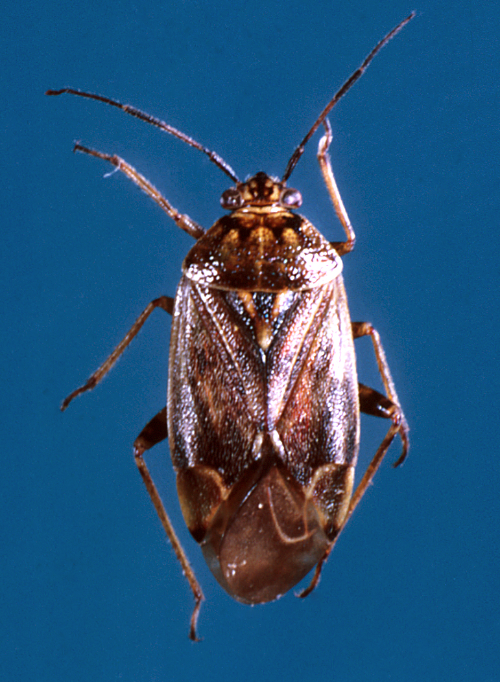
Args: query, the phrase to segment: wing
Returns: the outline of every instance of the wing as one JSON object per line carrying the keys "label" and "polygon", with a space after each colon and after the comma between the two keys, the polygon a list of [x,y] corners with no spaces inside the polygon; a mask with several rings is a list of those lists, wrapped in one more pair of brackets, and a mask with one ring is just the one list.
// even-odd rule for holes
{"label": "wing", "polygon": [[290,310],[269,350],[267,362],[267,399],[268,421],[277,431],[283,444],[288,469],[301,484],[307,484],[318,467],[329,463],[355,465],[359,442],[359,403],[354,348],[348,308],[342,278],[338,277],[326,285],[300,293],[294,309]]}
{"label": "wing", "polygon": [[217,290],[201,287],[183,276],[177,292],[172,329],[169,369],[168,410],[169,439],[174,466],[179,470],[197,465],[206,465],[218,472],[227,486],[232,485],[253,461],[252,450],[256,435],[265,429],[265,372],[259,347],[238,321],[222,293]]}

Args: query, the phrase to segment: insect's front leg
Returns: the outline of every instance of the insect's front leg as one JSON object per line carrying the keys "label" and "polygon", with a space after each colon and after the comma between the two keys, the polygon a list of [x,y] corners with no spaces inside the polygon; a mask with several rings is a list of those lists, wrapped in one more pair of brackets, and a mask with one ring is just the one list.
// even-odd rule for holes
{"label": "insect's front leg", "polygon": [[320,139],[317,156],[321,171],[336,214],[344,229],[347,238],[347,242],[334,242],[333,246],[341,256],[349,252],[353,249],[355,242],[355,234],[340,194],[333,172],[328,152],[332,139],[332,130],[328,119],[324,119],[325,135]]}
{"label": "insect's front leg", "polygon": [[93,149],[84,146],[77,143],[74,147],[73,151],[78,151],[106,161],[110,163],[123,173],[160,206],[175,223],[179,227],[196,239],[200,237],[204,234],[205,230],[187,215],[179,213],[161,193],[141,174],[132,166],[120,157],[115,155],[109,155]]}
{"label": "insect's front leg", "polygon": [[173,313],[174,299],[166,296],[161,296],[150,303],[136,321],[127,334],[101,366],[94,372],[84,385],[78,388],[65,398],[61,406],[61,410],[64,411],[75,397],[85,392],[94,388],[110,370],[140,330],[151,313],[157,308],[161,308],[171,314]]}

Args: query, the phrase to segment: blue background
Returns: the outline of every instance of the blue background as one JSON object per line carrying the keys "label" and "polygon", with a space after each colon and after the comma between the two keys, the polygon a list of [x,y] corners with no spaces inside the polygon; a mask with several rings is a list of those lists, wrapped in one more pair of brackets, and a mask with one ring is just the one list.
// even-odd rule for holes
{"label": "blue background", "polygon": [[[98,3],[28,2],[4,4],[2,11],[2,260],[1,411],[2,417],[0,678],[4,680],[136,680],[218,680],[460,681],[500,679],[498,396],[499,378],[499,110],[498,5],[484,0],[456,3],[383,1],[150,2],[102,2]],[[289,157],[326,102],[381,37],[414,8],[420,15],[378,56],[364,77],[332,113],[334,170],[358,238],[356,250],[343,260],[352,318],[372,321],[380,332],[412,432],[412,455],[399,471],[389,466],[399,453],[395,446],[326,566],[319,589],[304,602],[290,594],[275,604],[251,608],[232,601],[216,584],[180,518],[166,445],[159,446],[148,461],[207,597],[198,626],[204,642],[193,645],[186,636],[193,601],[136,470],[130,445],[142,427],[165,402],[169,319],[158,311],[106,381],[61,415],[59,402],[100,364],[149,301],[160,294],[174,295],[182,260],[192,242],[126,179],[95,160],[70,154],[74,139],[126,158],[159,187],[175,206],[207,227],[220,215],[219,195],[231,183],[204,156],[164,134],[103,105],[70,97],[46,98],[43,91],[68,85],[119,98],[166,120],[224,156],[242,178],[259,170],[281,175]],[[329,239],[342,239],[315,158],[316,136],[290,180],[305,196],[302,211]],[[362,422],[361,471],[372,455],[387,426],[367,417]],[[358,340],[360,379],[380,387],[369,340]]]}

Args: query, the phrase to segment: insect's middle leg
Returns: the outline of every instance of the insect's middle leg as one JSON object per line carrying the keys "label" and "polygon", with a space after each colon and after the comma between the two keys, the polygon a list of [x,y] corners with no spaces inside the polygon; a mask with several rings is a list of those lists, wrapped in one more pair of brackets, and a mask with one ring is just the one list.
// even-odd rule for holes
{"label": "insect's middle leg", "polygon": [[397,466],[403,462],[407,454],[408,448],[408,428],[400,406],[382,394],[360,383],[359,390],[360,408],[362,412],[375,416],[391,419],[392,423],[386,435],[360,481],[350,501],[349,508],[341,528],[333,541],[316,567],[314,575],[309,586],[296,595],[302,598],[308,596],[318,585],[322,569],[343,530],[373,479],[395,437],[399,434],[403,442],[403,450],[401,455],[394,465]]}
{"label": "insect's middle leg", "polygon": [[174,299],[166,296],[161,296],[150,303],[136,321],[127,334],[101,366],[94,372],[84,385],[78,388],[65,398],[61,406],[61,410],[64,411],[75,397],[85,392],[94,388],[110,370],[140,330],[151,313],[157,308],[161,308],[170,314],[173,314]]}
{"label": "insect's middle leg", "polygon": [[375,390],[359,383],[360,408],[362,412],[375,416],[391,419],[392,423],[387,433],[371,461],[355,491],[351,500],[344,524],[347,522],[371,483],[387,452],[395,437],[400,435],[403,445],[402,453],[393,466],[399,466],[406,458],[409,446],[408,427],[400,406]]}

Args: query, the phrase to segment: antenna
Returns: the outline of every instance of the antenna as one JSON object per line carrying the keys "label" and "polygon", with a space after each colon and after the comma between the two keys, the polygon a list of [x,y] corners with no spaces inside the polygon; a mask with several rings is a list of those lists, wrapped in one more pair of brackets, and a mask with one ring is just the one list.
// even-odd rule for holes
{"label": "antenna", "polygon": [[126,113],[150,124],[170,134],[207,155],[210,160],[236,183],[240,182],[239,178],[229,164],[222,159],[217,153],[206,148],[192,138],[163,121],[148,114],[130,105],[121,103],[115,100],[99,95],[78,90],[71,88],[65,88],[58,90],[47,90],[45,94],[51,96],[57,96],[65,93],[99,101],[109,105],[120,109]]}
{"label": "antenna", "polygon": [[314,134],[318,128],[325,120],[328,115],[333,108],[363,74],[372,60],[381,49],[411,20],[417,15],[414,10],[410,15],[403,20],[393,29],[375,46],[355,72],[346,81],[329,102],[323,110],[309,131],[293,153],[288,163],[281,182],[286,182],[291,174],[303,153],[307,143]]}

